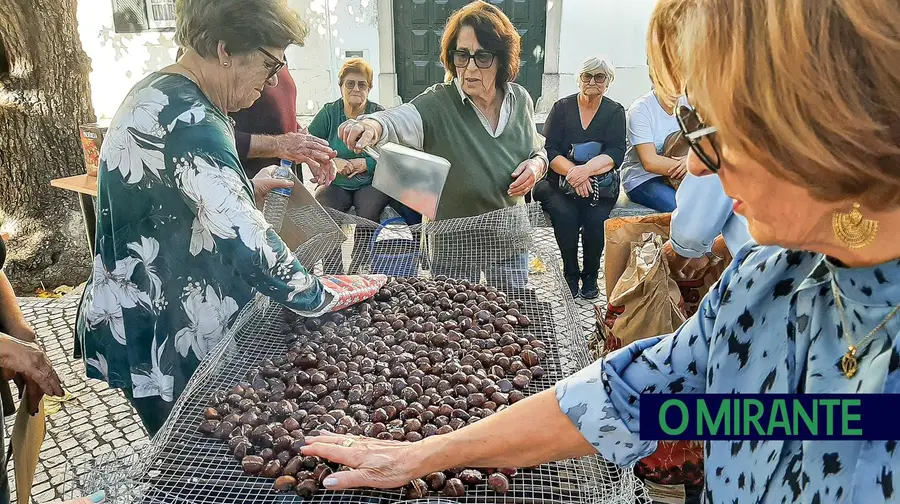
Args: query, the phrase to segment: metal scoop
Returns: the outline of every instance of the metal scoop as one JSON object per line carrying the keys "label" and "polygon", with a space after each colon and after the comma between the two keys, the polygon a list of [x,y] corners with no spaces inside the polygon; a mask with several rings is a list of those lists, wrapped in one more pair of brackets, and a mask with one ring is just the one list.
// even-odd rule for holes
{"label": "metal scoop", "polygon": [[387,143],[377,151],[369,146],[363,150],[377,162],[373,183],[373,187],[418,212],[430,220],[434,220],[450,167],[450,162],[443,158],[393,143]]}

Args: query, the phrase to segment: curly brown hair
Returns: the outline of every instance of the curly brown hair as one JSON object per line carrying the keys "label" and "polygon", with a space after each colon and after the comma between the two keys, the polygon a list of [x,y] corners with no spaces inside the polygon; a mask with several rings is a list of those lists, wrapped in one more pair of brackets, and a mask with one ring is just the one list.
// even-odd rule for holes
{"label": "curly brown hair", "polygon": [[493,53],[498,61],[496,85],[500,87],[509,82],[513,82],[517,78],[520,68],[521,41],[518,32],[507,16],[497,7],[481,0],[477,0],[456,11],[448,20],[441,40],[441,60],[447,73],[449,80],[457,76],[457,70],[452,60],[451,52],[457,49],[456,44],[461,29],[465,26],[471,27],[475,32],[478,41],[486,51]]}

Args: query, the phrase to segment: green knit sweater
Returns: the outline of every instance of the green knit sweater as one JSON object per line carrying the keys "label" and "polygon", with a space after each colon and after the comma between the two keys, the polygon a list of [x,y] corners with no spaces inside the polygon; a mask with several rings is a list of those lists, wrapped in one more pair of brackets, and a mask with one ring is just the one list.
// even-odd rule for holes
{"label": "green knit sweater", "polygon": [[[372,183],[376,162],[370,157],[364,154],[358,154],[349,149],[338,136],[338,127],[347,120],[343,98],[323,106],[314,118],[308,127],[310,134],[328,141],[330,147],[337,152],[337,157],[347,160],[362,158],[366,160],[368,172],[349,178],[344,175],[337,175],[332,185],[348,190],[357,190]],[[368,100],[363,114],[370,114],[377,111],[385,110],[382,106]]]}
{"label": "green knit sweater", "polygon": [[513,181],[512,174],[520,163],[530,158],[537,144],[532,101],[525,89],[513,83],[510,87],[515,99],[509,122],[500,136],[494,139],[485,129],[473,108],[462,101],[456,86],[451,82],[433,86],[411,101],[422,117],[424,134],[423,151],[446,158],[451,166],[436,215],[437,219],[469,217],[524,203],[523,197],[510,197],[507,190]]}

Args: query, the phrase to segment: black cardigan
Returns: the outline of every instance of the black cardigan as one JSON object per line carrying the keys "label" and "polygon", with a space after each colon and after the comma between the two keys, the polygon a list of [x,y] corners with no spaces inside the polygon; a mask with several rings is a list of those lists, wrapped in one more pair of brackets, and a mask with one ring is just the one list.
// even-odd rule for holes
{"label": "black cardigan", "polygon": [[[623,163],[626,147],[626,127],[625,110],[621,104],[604,96],[597,112],[586,130],[582,129],[581,120],[578,105],[578,95],[574,94],[558,100],[553,106],[546,120],[543,131],[548,159],[552,162],[556,156],[562,156],[567,158],[573,144],[588,142],[598,142],[603,144],[602,154],[606,154],[612,158],[615,170]],[[553,187],[558,187],[559,175],[550,169],[547,178]]]}

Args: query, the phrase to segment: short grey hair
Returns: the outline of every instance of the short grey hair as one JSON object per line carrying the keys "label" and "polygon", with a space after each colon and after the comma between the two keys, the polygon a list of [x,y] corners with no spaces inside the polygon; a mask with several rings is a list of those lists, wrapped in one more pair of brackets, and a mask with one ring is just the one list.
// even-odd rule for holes
{"label": "short grey hair", "polygon": [[221,40],[230,54],[247,54],[261,47],[284,48],[292,44],[303,44],[309,30],[296,11],[290,8],[286,0],[176,0],[176,43],[183,47],[192,49],[204,58],[216,57],[218,44]]}
{"label": "short grey hair", "polygon": [[607,84],[611,84],[615,79],[615,68],[607,59],[600,57],[588,57],[583,63],[579,76],[585,73],[594,74],[599,71],[601,71],[608,76]]}

